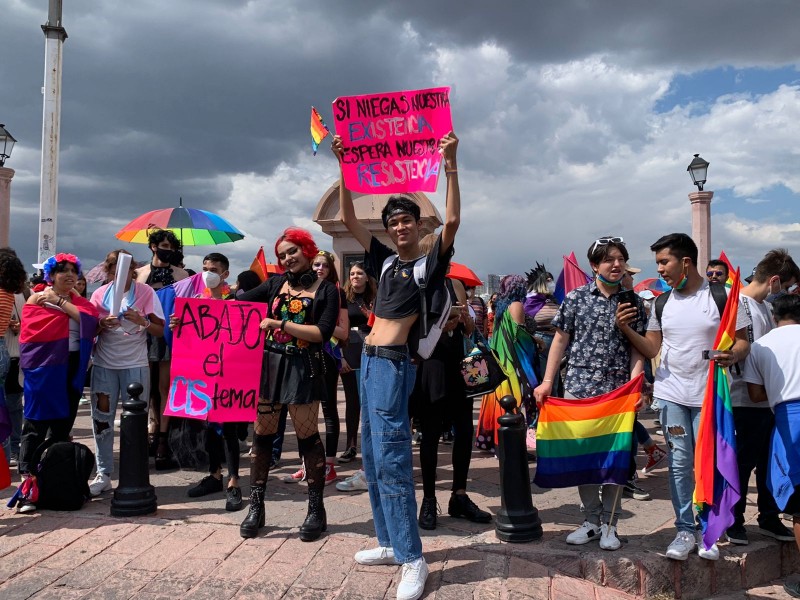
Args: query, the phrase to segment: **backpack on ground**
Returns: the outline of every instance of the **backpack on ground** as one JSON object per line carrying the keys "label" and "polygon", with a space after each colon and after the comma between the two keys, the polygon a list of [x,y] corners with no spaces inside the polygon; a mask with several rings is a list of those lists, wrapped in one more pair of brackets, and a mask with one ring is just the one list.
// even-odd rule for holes
{"label": "backpack on ground", "polygon": [[[442,334],[442,329],[447,321],[452,303],[449,293],[444,289],[441,311],[434,320],[428,305],[426,271],[426,257],[422,257],[414,265],[413,269],[414,279],[420,290],[420,302],[421,300],[419,323],[420,323],[417,353],[421,358],[426,359],[431,356]],[[394,255],[387,258],[382,265],[381,276],[400,259],[398,255]]]}
{"label": "backpack on ground", "polygon": [[57,442],[49,445],[45,443],[35,473],[40,495],[36,503],[37,507],[54,510],[72,511],[81,509],[85,502],[91,497],[88,482],[95,465],[95,456],[87,446],[74,442]]}

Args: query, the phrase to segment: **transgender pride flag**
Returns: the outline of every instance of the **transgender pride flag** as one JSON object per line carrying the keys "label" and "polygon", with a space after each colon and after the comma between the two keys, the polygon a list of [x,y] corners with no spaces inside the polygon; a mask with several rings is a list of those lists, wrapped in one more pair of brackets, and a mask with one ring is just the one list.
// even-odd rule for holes
{"label": "transgender pride flag", "polygon": [[537,427],[537,467],[534,481],[539,487],[550,488],[572,487],[585,484],[611,484],[624,485],[628,481],[632,448],[632,432],[635,419],[635,406],[639,398],[644,375],[640,375],[623,386],[603,395],[580,400],[549,397],[542,406]]}
{"label": "transgender pride flag", "polygon": [[[740,498],[739,479],[736,451],[735,430],[730,395],[729,370],[710,360],[708,379],[701,412],[694,457],[695,479],[694,501],[703,532],[703,544],[706,549],[710,548],[734,522],[733,508]],[[741,284],[739,269],[735,273],[713,349],[724,351],[730,350],[735,341],[737,317]]]}

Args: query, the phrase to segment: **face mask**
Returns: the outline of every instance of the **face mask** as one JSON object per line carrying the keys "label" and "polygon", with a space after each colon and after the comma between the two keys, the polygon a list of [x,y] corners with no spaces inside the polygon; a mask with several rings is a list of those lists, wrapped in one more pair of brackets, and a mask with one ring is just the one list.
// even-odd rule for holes
{"label": "face mask", "polygon": [[221,278],[219,274],[209,271],[204,271],[202,275],[203,280],[207,288],[212,289],[218,287],[221,282]]}
{"label": "face mask", "polygon": [[682,290],[687,285],[688,281],[688,276],[685,270],[684,271],[681,279],[674,287],[675,290]]}
{"label": "face mask", "polygon": [[174,264],[180,260],[176,260],[176,256],[177,252],[169,249],[157,248],[156,255],[161,262],[170,264]]}
{"label": "face mask", "polygon": [[555,290],[556,290],[556,286],[555,282],[550,281],[546,285],[547,294],[551,295],[554,294]]}

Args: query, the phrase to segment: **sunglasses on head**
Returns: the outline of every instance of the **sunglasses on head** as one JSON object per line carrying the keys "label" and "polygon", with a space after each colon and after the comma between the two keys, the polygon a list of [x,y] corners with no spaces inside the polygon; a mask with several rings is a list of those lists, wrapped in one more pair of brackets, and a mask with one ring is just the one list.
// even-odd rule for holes
{"label": "sunglasses on head", "polygon": [[605,237],[603,238],[596,239],[592,248],[592,254],[596,250],[598,246],[602,246],[607,245],[612,243],[619,244],[624,244],[624,239],[621,237]]}
{"label": "sunglasses on head", "polygon": [[721,271],[707,271],[706,273],[707,277],[715,277],[713,276],[723,277],[725,276],[725,272]]}

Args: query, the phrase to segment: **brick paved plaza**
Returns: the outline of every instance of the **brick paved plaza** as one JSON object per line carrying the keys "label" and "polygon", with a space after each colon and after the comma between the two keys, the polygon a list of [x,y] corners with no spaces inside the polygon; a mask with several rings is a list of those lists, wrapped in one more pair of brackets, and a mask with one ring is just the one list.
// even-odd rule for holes
{"label": "brick paved plaza", "polygon": [[[158,498],[158,512],[148,517],[119,519],[109,516],[111,492],[102,495],[76,513],[44,511],[25,517],[4,508],[0,522],[0,599],[45,598],[68,600],[75,598],[162,598],[371,599],[394,598],[399,568],[357,566],[352,557],[357,550],[374,545],[367,493],[348,494],[326,487],[328,530],[317,542],[303,543],[296,534],[306,512],[305,486],[282,483],[279,478],[295,470],[299,464],[294,436],[289,434],[280,468],[269,476],[266,526],[257,539],[242,540],[237,527],[246,512],[225,513],[223,493],[192,500],[185,491],[204,474],[190,471],[150,472]],[[508,544],[497,541],[493,525],[479,525],[448,517],[446,511],[450,483],[449,446],[441,445],[437,497],[444,511],[436,531],[422,531],[424,552],[431,569],[424,599],[534,599],[713,598],[717,599],[788,598],[782,588],[783,576],[800,572],[800,560],[795,546],[758,535],[756,526],[748,524],[751,543],[746,548],[720,544],[721,558],[715,564],[693,555],[684,564],[667,560],[662,554],[675,535],[665,467],[639,482],[654,497],[649,503],[623,498],[619,532],[624,546],[617,552],[604,552],[596,545],[566,546],[564,536],[582,522],[576,490],[534,490],[534,500],[543,523],[544,539],[529,544]],[[480,507],[494,513],[500,508],[497,459],[475,450],[468,493]],[[88,405],[80,408],[74,437],[92,447]],[[341,478],[350,475],[361,463],[357,460],[338,469]],[[751,501],[746,517],[754,522],[755,504]],[[654,432],[652,413],[642,420]],[[248,473],[247,455],[242,456],[242,474]],[[5,502],[11,490],[0,493]]]}

